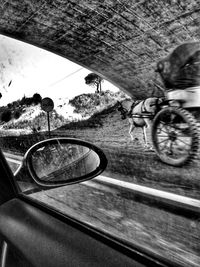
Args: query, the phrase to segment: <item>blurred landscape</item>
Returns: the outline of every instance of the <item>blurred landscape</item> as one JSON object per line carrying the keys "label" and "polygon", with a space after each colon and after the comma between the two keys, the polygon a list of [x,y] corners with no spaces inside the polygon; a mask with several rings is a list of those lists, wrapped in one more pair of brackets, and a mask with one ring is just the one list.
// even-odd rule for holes
{"label": "blurred landscape", "polygon": [[[60,136],[78,138],[91,142],[102,148],[107,156],[109,163],[107,168],[104,174],[114,178],[170,192],[189,197],[200,199],[200,192],[199,171],[200,163],[199,159],[191,163],[180,168],[169,166],[160,161],[153,151],[145,150],[142,131],[141,127],[136,129],[134,135],[136,139],[132,142],[128,133],[129,127],[128,119],[122,120],[120,114],[117,110],[116,105],[117,101],[122,101],[129,97],[123,93],[117,92],[104,91],[100,94],[83,94],[56,106],[50,114],[51,133],[51,137],[55,137]],[[47,113],[41,110],[39,96],[31,98],[24,98],[9,104],[5,107],[0,107],[0,116],[1,120],[0,131],[0,143],[4,150],[16,153],[24,154],[30,146],[41,140],[48,138],[47,125]],[[10,120],[6,122],[1,119],[9,111]],[[16,112],[19,112],[20,116],[16,118]]]}

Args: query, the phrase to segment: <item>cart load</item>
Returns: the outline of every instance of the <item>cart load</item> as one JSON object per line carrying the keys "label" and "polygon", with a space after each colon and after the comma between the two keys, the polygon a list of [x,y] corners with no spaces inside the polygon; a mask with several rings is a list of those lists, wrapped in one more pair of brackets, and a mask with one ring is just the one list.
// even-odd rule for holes
{"label": "cart load", "polygon": [[162,60],[157,63],[157,70],[160,74],[165,86],[167,90],[172,89],[185,89],[191,87],[195,87],[200,86],[200,42],[193,42],[189,43],[185,43],[179,46],[168,56]]}

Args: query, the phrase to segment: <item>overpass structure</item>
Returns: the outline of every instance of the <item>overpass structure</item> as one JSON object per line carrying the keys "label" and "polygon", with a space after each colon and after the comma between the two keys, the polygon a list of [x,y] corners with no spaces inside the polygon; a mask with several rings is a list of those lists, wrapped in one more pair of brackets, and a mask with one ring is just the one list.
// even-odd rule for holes
{"label": "overpass structure", "polygon": [[126,0],[109,0],[93,1],[87,0],[83,1],[77,0],[50,0],[36,1],[32,0],[20,1],[14,0],[12,1],[2,0],[0,10],[0,34],[12,37],[56,53],[97,73],[117,86],[130,95],[136,98],[141,98],[149,96],[154,92],[154,81],[159,82],[159,78],[154,73],[156,62],[167,55],[173,49],[178,45],[182,43],[200,39],[200,10],[199,1],[161,0],[142,0],[138,1]]}

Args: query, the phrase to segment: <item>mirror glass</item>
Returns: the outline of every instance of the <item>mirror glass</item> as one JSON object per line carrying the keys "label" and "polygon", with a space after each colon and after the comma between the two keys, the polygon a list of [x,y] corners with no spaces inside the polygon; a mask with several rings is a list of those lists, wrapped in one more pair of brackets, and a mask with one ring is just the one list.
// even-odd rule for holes
{"label": "mirror glass", "polygon": [[80,178],[88,175],[94,171],[99,167],[100,163],[100,159],[98,154],[90,148],[83,145],[75,144],[61,143],[57,142],[59,143],[46,144],[38,149],[32,153],[30,161],[32,171],[41,182],[58,182],[72,180]]}

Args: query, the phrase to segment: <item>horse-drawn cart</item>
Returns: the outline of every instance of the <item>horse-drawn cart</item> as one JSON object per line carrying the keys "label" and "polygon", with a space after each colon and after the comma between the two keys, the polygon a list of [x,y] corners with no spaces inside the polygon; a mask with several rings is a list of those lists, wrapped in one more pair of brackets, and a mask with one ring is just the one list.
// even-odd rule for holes
{"label": "horse-drawn cart", "polygon": [[[160,75],[165,86],[164,93],[164,98],[148,98],[140,102],[140,104],[131,106],[135,108],[125,108],[121,105],[118,109],[124,118],[128,115],[129,116],[130,128],[129,133],[131,136],[132,141],[133,139],[132,132],[135,127],[143,127],[145,143],[147,142],[146,128],[151,128],[151,137],[154,149],[159,158],[164,162],[173,166],[182,166],[198,157],[199,145],[199,127],[198,123],[200,115],[200,42],[182,44],[178,47],[166,58],[157,63],[157,71]],[[148,106],[145,108],[145,103]]]}

